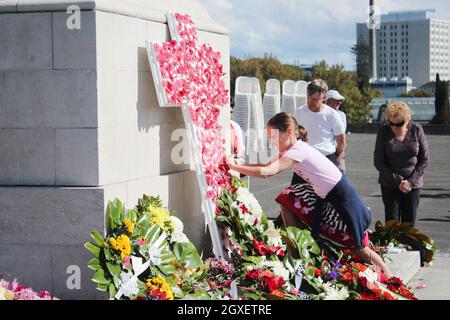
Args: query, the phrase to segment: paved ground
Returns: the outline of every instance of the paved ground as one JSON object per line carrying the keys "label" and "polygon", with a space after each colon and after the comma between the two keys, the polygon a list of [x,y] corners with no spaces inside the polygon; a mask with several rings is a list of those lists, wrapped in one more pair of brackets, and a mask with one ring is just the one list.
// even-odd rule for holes
{"label": "paved ground", "polygon": [[[420,230],[434,239],[440,251],[430,267],[422,268],[409,283],[419,299],[443,299],[450,300],[450,162],[450,136],[428,136],[430,155],[430,164],[425,176],[425,185],[423,189],[417,222],[417,226]],[[377,180],[378,174],[374,167],[372,158],[375,139],[375,134],[349,134],[348,138],[347,161],[347,173],[350,180],[371,209],[373,216],[373,222],[380,220],[384,221],[384,209]],[[250,189],[258,199],[269,217],[275,218],[278,214],[278,206],[273,198],[290,183],[292,172],[285,173],[268,179],[250,178]]]}
{"label": "paved ground", "polygon": [[[430,164],[425,174],[425,185],[423,189],[417,222],[417,227],[435,240],[438,247],[442,252],[450,252],[450,136],[430,136],[428,138],[430,153]],[[384,207],[382,203],[380,191],[377,181],[378,173],[373,166],[373,150],[376,136],[372,134],[349,134],[348,138],[347,161],[347,173],[351,182],[371,209],[373,216],[373,222],[380,220],[384,221]],[[280,175],[266,179],[250,178],[250,189],[258,199],[269,217],[276,217],[279,210],[274,198],[282,189],[290,183],[292,172],[287,172]]]}

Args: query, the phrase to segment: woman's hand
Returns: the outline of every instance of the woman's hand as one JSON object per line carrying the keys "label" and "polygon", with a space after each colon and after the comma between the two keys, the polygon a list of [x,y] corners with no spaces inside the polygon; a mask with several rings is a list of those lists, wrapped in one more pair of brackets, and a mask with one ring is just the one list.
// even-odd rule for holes
{"label": "woman's hand", "polygon": [[234,169],[239,164],[236,161],[236,160],[234,156],[227,156],[225,160],[226,160],[226,164],[231,168],[229,169]]}
{"label": "woman's hand", "polygon": [[412,184],[411,182],[407,180],[403,180],[400,184],[399,187],[400,191],[404,193],[407,193],[411,191],[412,189]]}

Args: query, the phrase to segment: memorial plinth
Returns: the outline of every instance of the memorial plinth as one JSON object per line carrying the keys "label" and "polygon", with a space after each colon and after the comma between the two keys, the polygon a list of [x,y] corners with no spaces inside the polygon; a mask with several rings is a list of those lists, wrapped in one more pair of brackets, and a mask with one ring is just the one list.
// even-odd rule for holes
{"label": "memorial plinth", "polygon": [[[146,40],[166,41],[170,38],[165,15],[168,10],[189,13],[199,27],[199,41],[209,43],[221,52],[225,70],[229,71],[229,39],[227,30],[210,19],[205,9],[197,1],[95,0],[61,1],[1,1],[0,3],[0,209],[0,273],[7,278],[16,277],[37,290],[46,289],[61,298],[80,298],[87,299],[104,297],[95,290],[95,284],[90,281],[91,272],[86,267],[90,254],[81,245],[89,239],[90,230],[104,230],[104,213],[108,201],[118,197],[131,208],[142,194],[158,195],[184,220],[186,233],[201,251],[204,246],[206,233],[196,177],[191,165],[174,163],[171,159],[173,147],[181,142],[171,135],[175,129],[185,128],[180,108],[159,108],[147,57]],[[68,289],[66,281],[73,273],[67,273],[68,266],[78,266],[81,270],[81,289]],[[66,12],[71,4],[79,7],[80,29],[68,28],[68,19],[74,19],[74,11]],[[221,114],[221,122],[225,127],[228,116],[226,110]],[[228,74],[224,80],[229,83]]]}

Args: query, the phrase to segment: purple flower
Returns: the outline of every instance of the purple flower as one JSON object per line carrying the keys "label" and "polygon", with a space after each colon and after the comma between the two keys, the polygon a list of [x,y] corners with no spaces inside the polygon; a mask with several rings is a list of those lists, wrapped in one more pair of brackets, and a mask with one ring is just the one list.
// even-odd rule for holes
{"label": "purple flower", "polygon": [[336,280],[338,276],[338,273],[336,269],[333,269],[329,274],[329,279],[332,280]]}

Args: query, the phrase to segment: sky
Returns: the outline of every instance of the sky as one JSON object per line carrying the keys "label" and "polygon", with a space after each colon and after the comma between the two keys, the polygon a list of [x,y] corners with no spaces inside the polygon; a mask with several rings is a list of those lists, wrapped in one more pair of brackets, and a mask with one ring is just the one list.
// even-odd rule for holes
{"label": "sky", "polygon": [[[226,27],[230,32],[230,46],[231,54],[241,58],[249,56],[259,57],[267,53],[272,53],[285,63],[311,64],[324,59],[330,64],[342,63],[347,70],[354,70],[355,66],[354,57],[351,53],[350,49],[356,41],[356,23],[367,21],[369,0],[217,0],[199,0],[207,9],[211,18]],[[450,20],[450,0],[376,0],[376,5],[382,14],[393,11],[427,9],[436,9],[435,18]]]}

